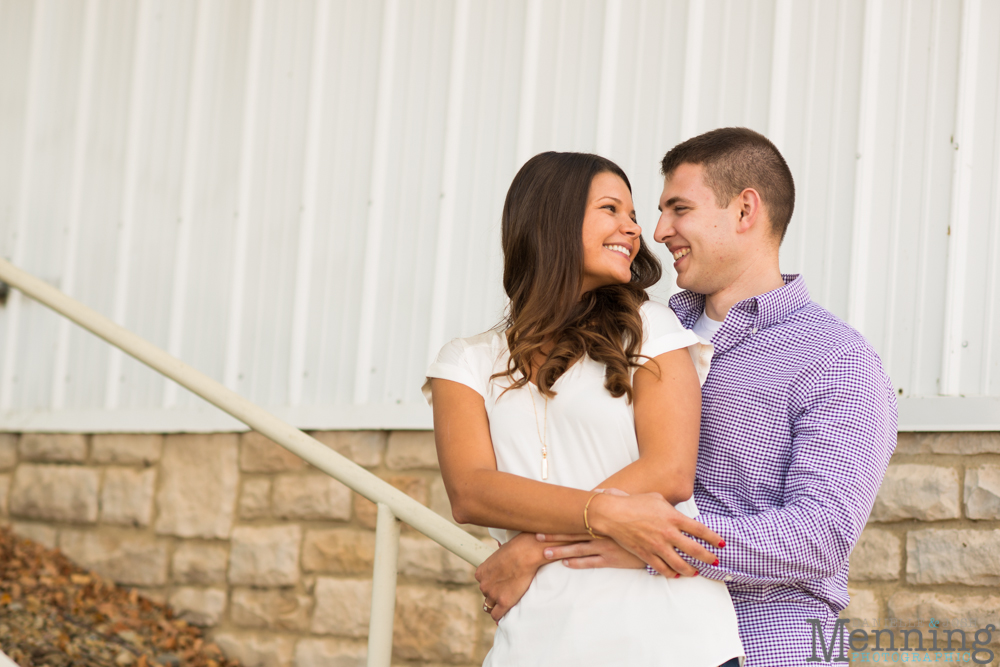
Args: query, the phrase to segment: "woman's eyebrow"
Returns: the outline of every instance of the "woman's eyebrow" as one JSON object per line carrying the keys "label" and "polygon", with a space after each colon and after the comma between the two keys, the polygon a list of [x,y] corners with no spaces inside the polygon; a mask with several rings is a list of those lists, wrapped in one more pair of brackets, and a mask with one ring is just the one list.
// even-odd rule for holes
{"label": "woman's eyebrow", "polygon": [[[619,199],[609,195],[603,195],[594,200],[594,204],[602,200],[607,199],[612,201],[620,205],[623,205],[623,202]],[[630,214],[634,219],[636,214],[634,208]]]}

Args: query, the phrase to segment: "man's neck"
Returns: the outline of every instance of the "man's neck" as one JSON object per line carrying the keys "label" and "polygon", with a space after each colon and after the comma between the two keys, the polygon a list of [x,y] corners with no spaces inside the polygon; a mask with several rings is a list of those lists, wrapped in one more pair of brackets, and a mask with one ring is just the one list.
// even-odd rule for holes
{"label": "man's neck", "polygon": [[713,294],[706,296],[705,307],[705,312],[708,317],[717,321],[724,321],[730,309],[736,304],[746,299],[772,291],[783,286],[784,281],[776,262],[774,265],[763,271],[747,270],[727,287]]}

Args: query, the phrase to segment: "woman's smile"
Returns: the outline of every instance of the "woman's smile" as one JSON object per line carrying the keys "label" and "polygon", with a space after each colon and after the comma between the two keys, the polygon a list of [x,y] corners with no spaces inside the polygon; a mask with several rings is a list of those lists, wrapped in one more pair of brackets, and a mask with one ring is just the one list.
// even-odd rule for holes
{"label": "woman's smile", "polygon": [[611,251],[622,255],[630,260],[631,260],[631,247],[619,244],[614,244],[612,245],[605,245],[604,247]]}
{"label": "woman's smile", "polygon": [[[629,188],[625,181],[612,172],[603,172],[593,178],[583,223],[584,277],[581,294],[608,285],[628,283],[631,279],[631,264],[639,249],[641,228],[635,221],[635,212]],[[606,253],[613,255],[614,259],[609,258]]]}

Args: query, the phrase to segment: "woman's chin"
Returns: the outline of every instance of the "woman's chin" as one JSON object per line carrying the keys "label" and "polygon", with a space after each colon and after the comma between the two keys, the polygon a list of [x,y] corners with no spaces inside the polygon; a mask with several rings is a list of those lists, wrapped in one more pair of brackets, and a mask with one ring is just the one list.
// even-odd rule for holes
{"label": "woman's chin", "polygon": [[614,275],[607,276],[600,280],[586,281],[580,294],[584,294],[605,287],[616,285],[620,285],[630,283],[632,278],[630,270],[628,274]]}
{"label": "woman's chin", "polygon": [[612,284],[620,285],[630,283],[632,278],[631,271],[629,272],[616,276],[616,281]]}

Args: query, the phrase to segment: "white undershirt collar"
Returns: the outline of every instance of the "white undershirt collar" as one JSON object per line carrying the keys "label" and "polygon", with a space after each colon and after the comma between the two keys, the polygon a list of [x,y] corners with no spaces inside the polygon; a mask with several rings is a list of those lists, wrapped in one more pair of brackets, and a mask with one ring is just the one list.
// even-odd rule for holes
{"label": "white undershirt collar", "polygon": [[704,310],[692,327],[692,331],[699,337],[703,343],[710,343],[713,337],[723,325],[725,321],[717,321],[709,317]]}

